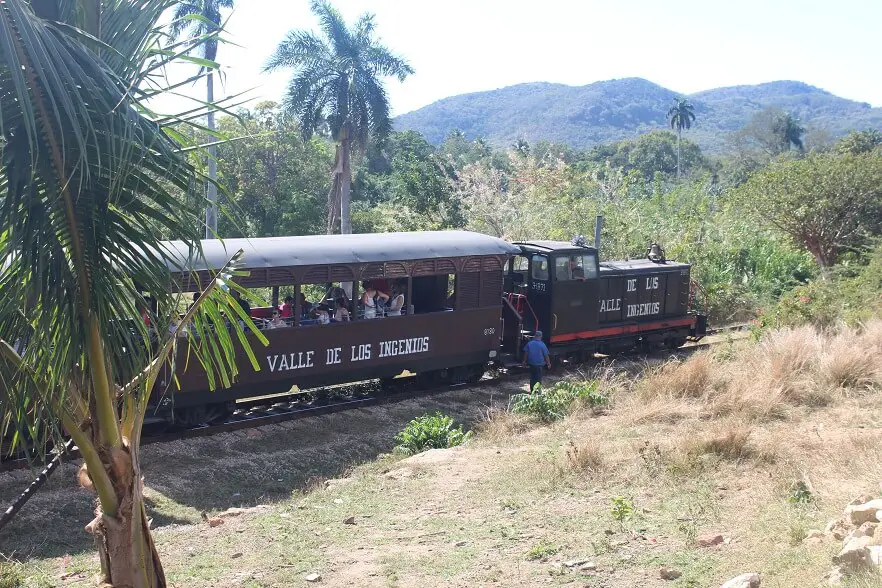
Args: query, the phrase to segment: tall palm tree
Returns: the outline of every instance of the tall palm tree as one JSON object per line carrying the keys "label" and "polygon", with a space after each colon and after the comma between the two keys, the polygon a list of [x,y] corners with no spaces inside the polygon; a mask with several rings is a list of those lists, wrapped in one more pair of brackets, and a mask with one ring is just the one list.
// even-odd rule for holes
{"label": "tall palm tree", "polygon": [[322,36],[303,30],[291,30],[265,65],[265,72],[292,67],[295,71],[288,87],[284,105],[298,117],[305,139],[310,137],[326,124],[337,147],[328,202],[328,233],[334,233],[338,223],[341,234],[351,233],[350,196],[352,177],[350,162],[352,148],[363,153],[370,137],[381,143],[391,130],[389,103],[381,78],[392,75],[402,82],[413,70],[407,62],[394,55],[374,38],[375,26],[373,14],[362,15],[351,29],[347,26],[339,12],[324,0],[313,0],[311,8],[319,19]]}
{"label": "tall palm tree", "polygon": [[695,119],[694,108],[686,99],[674,99],[674,104],[669,110],[667,114],[672,129],[677,129],[677,179],[681,174],[681,147],[680,149],[682,131],[684,128],[688,130]]}
{"label": "tall palm tree", "polygon": [[[144,504],[139,454],[141,430],[154,383],[178,345],[186,345],[213,378],[227,384],[236,373],[234,340],[242,335],[235,320],[230,334],[220,312],[241,314],[239,305],[221,286],[242,289],[230,280],[239,253],[217,274],[182,321],[198,339],[177,339],[164,327],[151,334],[139,311],[146,307],[153,325],[167,325],[176,315],[181,296],[171,294],[169,267],[187,272],[192,262],[180,260],[160,246],[157,235],[172,235],[192,245],[192,258],[199,257],[200,219],[206,199],[195,190],[200,178],[179,147],[164,131],[164,126],[181,119],[148,117],[142,101],[168,89],[161,72],[183,50],[195,49],[201,41],[170,46],[159,20],[176,0],[56,0],[52,2],[5,2],[0,5],[0,228],[0,418],[0,437],[41,441],[66,434],[76,443],[85,463],[80,479],[97,494],[99,507],[87,530],[95,535],[105,582],[117,587],[165,587],[162,565],[151,537]],[[145,305],[144,292],[151,294],[156,306]],[[176,196],[182,192],[194,193],[182,203]],[[189,343],[210,340],[208,346]]]}
{"label": "tall palm tree", "polygon": [[780,136],[783,148],[782,151],[786,151],[790,149],[791,145],[801,152],[804,151],[804,143],[802,138],[805,133],[805,128],[801,125],[799,120],[795,118],[789,113],[786,113],[779,119],[776,130]]}
{"label": "tall palm tree", "polygon": [[[234,0],[185,0],[176,5],[171,30],[173,36],[177,38],[186,33],[193,38],[201,38],[205,40],[199,45],[198,50],[202,57],[209,62],[215,62],[218,49],[218,36],[221,26],[221,17],[220,10],[233,8]],[[206,238],[213,238],[217,232],[216,144],[212,143],[208,148],[208,174],[209,180],[206,185],[208,202],[206,209]],[[200,73],[206,71],[207,93],[207,103],[214,104],[214,72],[211,64],[201,64]],[[215,130],[215,112],[210,108],[207,113],[207,128],[211,131]]]}

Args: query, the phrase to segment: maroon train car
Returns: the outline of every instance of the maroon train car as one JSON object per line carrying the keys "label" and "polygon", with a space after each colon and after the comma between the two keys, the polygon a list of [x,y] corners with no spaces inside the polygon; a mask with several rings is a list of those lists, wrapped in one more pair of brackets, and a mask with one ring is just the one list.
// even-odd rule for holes
{"label": "maroon train car", "polygon": [[[251,347],[259,359],[260,371],[254,371],[241,349],[239,353],[239,376],[233,387],[210,391],[204,371],[192,360],[187,370],[176,374],[181,389],[177,389],[169,369],[158,382],[152,396],[159,409],[173,409],[177,419],[185,423],[202,422],[210,416],[222,416],[234,400],[286,392],[296,386],[301,389],[394,377],[406,370],[431,381],[465,381],[479,379],[498,352],[504,266],[511,255],[521,252],[519,248],[495,237],[464,231],[308,236],[203,241],[204,260],[189,273],[172,275],[177,291],[192,292],[212,278],[210,271],[221,267],[239,249],[244,250],[243,267],[250,274],[237,281],[246,288],[267,288],[277,306],[280,288],[288,287],[295,297],[293,316],[288,327],[264,330],[269,346],[265,346],[249,333]],[[299,298],[303,286],[316,283],[323,289],[352,284],[352,298],[345,302],[352,321],[323,324],[304,312]],[[379,307],[376,318],[367,318],[358,304],[365,280],[387,287],[393,283],[404,296],[404,308],[387,314]],[[182,242],[165,242],[183,260],[188,258],[188,248]],[[176,365],[185,366],[186,345],[180,345]]]}
{"label": "maroon train car", "polygon": [[503,345],[505,351],[518,355],[524,339],[539,329],[553,356],[584,359],[596,353],[610,353],[639,349],[647,351],[661,347],[678,348],[690,338],[697,339],[705,335],[706,317],[690,310],[691,265],[666,260],[657,254],[642,260],[599,262],[597,248],[573,243],[550,241],[516,242],[522,252],[511,260],[506,274]]}

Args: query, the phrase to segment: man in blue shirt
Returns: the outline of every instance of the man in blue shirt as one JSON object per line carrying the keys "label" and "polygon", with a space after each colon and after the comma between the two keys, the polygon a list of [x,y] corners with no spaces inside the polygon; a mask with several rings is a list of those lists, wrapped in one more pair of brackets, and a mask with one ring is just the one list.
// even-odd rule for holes
{"label": "man in blue shirt", "polygon": [[549,351],[542,339],[544,334],[540,331],[536,331],[535,335],[524,347],[523,366],[529,366],[530,372],[530,391],[532,392],[536,384],[541,382],[543,365],[547,366],[550,370],[551,366]]}

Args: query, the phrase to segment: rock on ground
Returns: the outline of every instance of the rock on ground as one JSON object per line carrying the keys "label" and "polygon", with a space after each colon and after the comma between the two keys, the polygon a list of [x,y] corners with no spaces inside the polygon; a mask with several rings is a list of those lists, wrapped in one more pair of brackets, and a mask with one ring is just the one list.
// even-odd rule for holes
{"label": "rock on ground", "polygon": [[855,572],[872,566],[869,547],[873,541],[872,537],[863,536],[854,538],[847,542],[839,554],[833,558],[833,563],[841,566],[845,572]]}
{"label": "rock on ground", "polygon": [[724,537],[719,534],[711,534],[707,535],[704,535],[698,538],[697,541],[698,546],[703,547],[709,547],[714,546],[720,544],[724,542]]}
{"label": "rock on ground", "polygon": [[729,580],[722,585],[721,588],[759,588],[761,584],[761,576],[757,573],[745,573]]}
{"label": "rock on ground", "polygon": [[308,582],[319,582],[322,578],[321,574],[315,573],[311,573],[305,576],[305,580]]}
{"label": "rock on ground", "polygon": [[659,571],[659,575],[661,579],[668,580],[676,580],[682,575],[680,571],[674,568],[666,567],[662,567]]}
{"label": "rock on ground", "polygon": [[877,512],[882,510],[882,499],[874,499],[862,504],[850,505],[845,509],[845,513],[849,518],[851,523],[858,526],[866,522],[879,522],[877,516]]}

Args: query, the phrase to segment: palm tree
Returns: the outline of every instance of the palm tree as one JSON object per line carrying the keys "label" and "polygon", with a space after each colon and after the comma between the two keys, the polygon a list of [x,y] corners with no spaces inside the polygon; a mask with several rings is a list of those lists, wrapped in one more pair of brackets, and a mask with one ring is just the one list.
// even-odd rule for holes
{"label": "palm tree", "polygon": [[[163,128],[182,119],[147,116],[143,101],[168,89],[162,72],[180,53],[197,48],[202,41],[171,45],[158,21],[176,0],[57,0],[53,2],[6,2],[0,5],[0,185],[0,388],[0,437],[40,442],[68,434],[77,445],[84,461],[80,480],[97,494],[99,507],[87,530],[95,535],[105,582],[114,586],[155,587],[166,585],[159,557],[151,537],[144,504],[139,450],[142,424],[157,375],[179,345],[186,345],[212,377],[227,384],[236,373],[234,340],[243,335],[235,323],[230,334],[220,312],[241,314],[239,305],[221,286],[242,289],[230,281],[239,253],[217,274],[183,318],[183,325],[209,345],[189,345],[197,339],[177,339],[164,327],[151,334],[139,311],[146,307],[153,325],[168,325],[177,312],[180,296],[171,293],[169,267],[185,272],[192,262],[177,259],[159,245],[157,235],[172,235],[192,245],[192,258],[199,258],[200,220],[206,198],[195,191],[200,179],[179,145],[172,142]],[[145,291],[155,300],[155,306],[145,305]],[[179,193],[194,193],[181,203]]]}
{"label": "palm tree", "polygon": [[[186,32],[193,38],[201,38],[205,40],[197,47],[203,58],[209,62],[215,62],[218,48],[218,36],[221,26],[221,17],[220,10],[233,8],[234,0],[185,0],[176,5],[171,30],[173,36],[178,39]],[[206,238],[214,238],[217,233],[216,145],[213,143],[208,146],[208,174],[209,180],[206,185],[208,202],[205,215],[206,223]],[[207,103],[214,104],[214,65],[202,63],[200,67],[200,74],[207,70]],[[207,113],[207,128],[211,131],[215,130],[215,112],[210,108]]]}
{"label": "palm tree", "polygon": [[338,222],[341,234],[351,233],[350,196],[352,177],[350,164],[351,150],[363,153],[370,137],[381,143],[391,130],[389,103],[381,78],[394,75],[401,82],[414,70],[402,59],[395,56],[374,38],[375,26],[373,14],[362,15],[352,28],[348,28],[339,12],[324,0],[314,0],[311,7],[320,20],[321,37],[310,31],[296,30],[289,32],[265,65],[265,72],[287,67],[293,68],[295,72],[288,87],[284,105],[298,117],[305,139],[310,137],[326,124],[337,147],[331,186],[328,198],[328,233],[334,233]]}
{"label": "palm tree", "polygon": [[682,131],[684,128],[688,130],[695,119],[694,108],[686,99],[674,99],[674,104],[669,110],[667,114],[672,129],[677,129],[677,179],[681,174],[681,151],[680,147]]}
{"label": "palm tree", "polygon": [[786,113],[779,119],[776,130],[780,137],[783,146],[782,151],[786,151],[790,149],[791,145],[801,152],[804,151],[804,145],[802,137],[805,133],[805,128],[800,124],[799,120],[795,118],[789,113]]}

